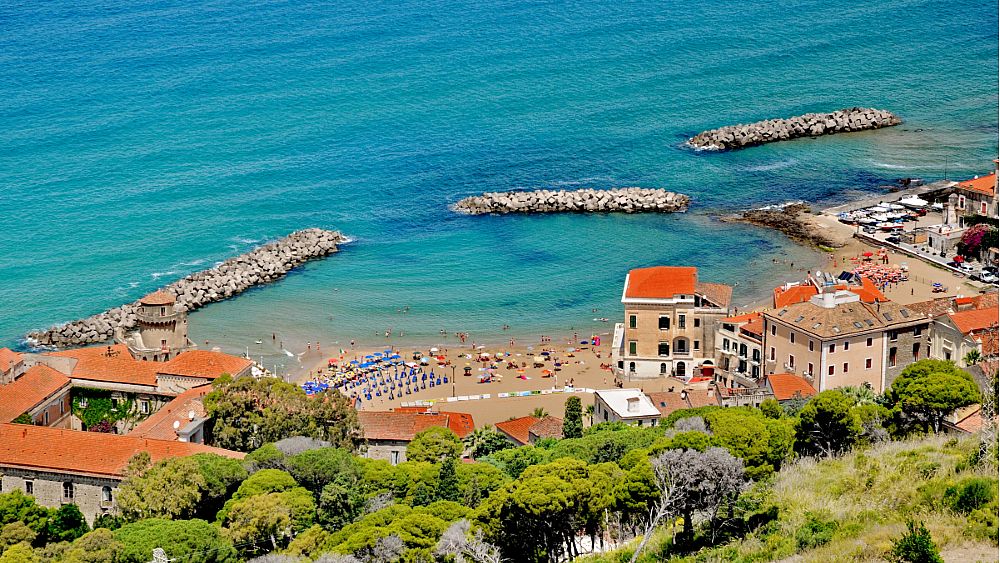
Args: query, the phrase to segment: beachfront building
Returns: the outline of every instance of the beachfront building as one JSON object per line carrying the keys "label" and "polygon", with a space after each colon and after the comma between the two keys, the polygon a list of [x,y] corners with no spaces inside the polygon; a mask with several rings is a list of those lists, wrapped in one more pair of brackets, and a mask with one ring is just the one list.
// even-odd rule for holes
{"label": "beachfront building", "polygon": [[989,174],[980,176],[958,183],[955,189],[957,197],[957,210],[960,216],[960,220],[963,226],[971,224],[970,217],[980,216],[995,220],[1000,218],[1000,201],[997,196],[997,174],[998,160],[993,160],[994,171]]}
{"label": "beachfront building", "polygon": [[209,419],[203,403],[204,396],[213,390],[211,385],[205,385],[188,390],[182,393],[137,425],[128,435],[141,438],[147,438],[204,444],[209,441],[208,426]]}
{"label": "beachfront building", "polygon": [[594,416],[595,423],[610,422],[623,422],[630,425],[643,426],[656,426],[661,416],[660,410],[656,408],[650,398],[639,389],[625,388],[621,389],[595,390]]}
{"label": "beachfront building", "polygon": [[869,385],[878,393],[882,392],[906,366],[924,356],[929,320],[923,315],[892,302],[866,303],[854,292],[824,287],[823,291],[806,301],[763,313],[764,327],[765,370],[767,374],[782,373],[801,374],[818,392],[840,387]]}
{"label": "beachfront building", "polygon": [[543,438],[562,438],[562,431],[563,419],[547,415],[543,417],[528,416],[516,418],[494,424],[495,428],[516,446],[522,446],[532,444]]}
{"label": "beachfront building", "polygon": [[240,460],[245,454],[205,445],[92,432],[83,432],[22,424],[5,424],[0,424],[0,491],[7,492],[18,490],[33,497],[43,506],[56,508],[69,503],[75,503],[91,525],[98,515],[114,513],[116,509],[117,489],[124,477],[124,471],[131,457],[140,452],[148,452],[153,463],[167,458],[188,456],[198,453],[212,453]]}
{"label": "beachfront building", "polygon": [[23,375],[13,382],[0,387],[0,423],[7,423],[15,421],[30,424],[60,428],[69,428],[72,406],[70,394],[71,381],[61,373],[47,366],[37,365],[27,370]]}
{"label": "beachfront building", "polygon": [[759,312],[723,318],[716,324],[715,346],[716,360],[715,381],[723,388],[756,388],[762,375],[763,343],[763,320]]}
{"label": "beachfront building", "polygon": [[160,289],[141,298],[136,313],[136,329],[126,334],[120,330],[115,336],[116,342],[127,346],[131,355],[138,360],[158,362],[167,362],[182,353],[196,347],[188,336],[188,322],[186,312],[176,308],[176,296]]}
{"label": "beachfront building", "polygon": [[22,375],[25,371],[22,355],[5,347],[0,349],[0,385],[4,385],[10,383]]}
{"label": "beachfront building", "polygon": [[975,350],[980,353],[981,361],[996,360],[997,353],[998,294],[994,292],[970,297],[944,297],[911,304],[909,308],[924,315],[932,320],[927,342],[927,355],[932,358],[954,361],[960,365],[965,365],[964,358],[971,351]]}
{"label": "beachfront building", "polygon": [[658,267],[632,269],[626,277],[621,300],[624,306],[625,322],[617,331],[611,355],[618,374],[629,378],[690,377],[702,366],[715,366],[715,332],[717,321],[729,315],[732,287],[724,284],[700,282],[696,267]]}
{"label": "beachfront building", "polygon": [[365,446],[365,457],[389,461],[393,466],[406,461],[406,448],[418,433],[432,427],[445,427],[451,430],[462,440],[476,428],[471,414],[445,411],[431,412],[428,407],[402,407],[392,411],[358,411],[358,420],[363,433]]}

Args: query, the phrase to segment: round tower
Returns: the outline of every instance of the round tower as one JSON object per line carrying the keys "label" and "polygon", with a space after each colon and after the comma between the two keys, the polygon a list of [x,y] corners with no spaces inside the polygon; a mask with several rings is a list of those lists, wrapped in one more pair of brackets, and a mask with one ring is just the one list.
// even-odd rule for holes
{"label": "round tower", "polygon": [[193,346],[188,337],[188,330],[186,312],[176,310],[176,298],[173,294],[160,290],[145,296],[139,300],[139,307],[136,313],[137,321],[135,328],[137,334],[128,343],[133,356],[139,359],[150,361],[167,361]]}

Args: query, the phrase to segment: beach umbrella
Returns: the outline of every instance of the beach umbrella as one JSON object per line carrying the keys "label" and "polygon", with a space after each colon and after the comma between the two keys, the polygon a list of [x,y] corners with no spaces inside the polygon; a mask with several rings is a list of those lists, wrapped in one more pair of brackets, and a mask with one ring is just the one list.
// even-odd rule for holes
{"label": "beach umbrella", "polygon": [[865,251],[862,255],[862,256],[867,257],[871,257],[874,255],[873,252],[869,251]]}
{"label": "beach umbrella", "polygon": [[436,353],[440,350],[439,349],[435,347],[431,347],[429,351],[432,353]]}
{"label": "beach umbrella", "polygon": [[954,255],[953,261],[958,264],[960,264],[964,262],[964,257],[960,256],[961,255],[956,255],[955,257]]}

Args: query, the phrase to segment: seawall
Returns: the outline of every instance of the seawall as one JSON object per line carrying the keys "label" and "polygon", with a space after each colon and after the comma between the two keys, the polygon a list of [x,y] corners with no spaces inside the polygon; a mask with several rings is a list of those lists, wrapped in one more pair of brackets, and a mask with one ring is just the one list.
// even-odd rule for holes
{"label": "seawall", "polygon": [[681,212],[686,210],[690,202],[689,196],[660,189],[630,187],[604,190],[586,189],[568,191],[564,190],[542,190],[519,192],[490,192],[462,199],[454,205],[454,210],[471,214],[544,213],[564,212],[591,213],[613,212],[636,213],[648,212],[659,213]]}
{"label": "seawall", "polygon": [[[256,248],[244,254],[231,258],[212,268],[191,274],[160,289],[176,296],[178,310],[192,311],[211,303],[230,298],[254,286],[275,281],[306,261],[326,256],[338,250],[338,245],[346,240],[339,232],[313,228],[294,232],[283,238]],[[135,326],[138,300],[92,316],[63,324],[41,331],[34,331],[25,336],[30,345],[64,347],[106,342],[113,337],[116,329],[129,330]]]}
{"label": "seawall", "polygon": [[813,137],[830,134],[867,130],[899,125],[903,121],[890,111],[871,108],[852,107],[828,113],[811,113],[785,119],[770,119],[747,124],[727,126],[702,132],[689,139],[688,144],[694,148],[706,150],[735,150],[767,143],[806,137]]}

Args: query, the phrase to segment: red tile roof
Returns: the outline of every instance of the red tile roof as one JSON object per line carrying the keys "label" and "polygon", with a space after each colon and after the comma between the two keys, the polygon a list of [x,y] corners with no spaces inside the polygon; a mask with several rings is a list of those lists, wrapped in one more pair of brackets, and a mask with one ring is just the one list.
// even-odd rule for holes
{"label": "red tile roof", "polygon": [[710,396],[708,390],[702,389],[687,389],[686,399],[681,397],[681,391],[671,392],[667,391],[663,392],[652,392],[647,394],[653,404],[660,412],[662,416],[667,416],[673,412],[679,410],[708,406],[716,406],[719,404],[714,393]]}
{"label": "red tile roof", "polygon": [[47,355],[62,357],[76,358],[77,362],[70,375],[73,379],[82,379],[98,381],[130,384],[156,387],[156,369],[164,364],[137,360],[132,357],[127,347],[123,343],[107,346],[97,346],[52,352]]}
{"label": "red tile roof", "polygon": [[957,422],[955,423],[955,427],[970,434],[975,433],[982,429],[983,423],[982,408],[976,408],[975,410]]}
{"label": "red tile roof", "polygon": [[251,366],[252,362],[248,359],[214,351],[191,350],[180,354],[166,363],[158,364],[157,373],[163,374],[214,379],[224,374],[237,375]]}
{"label": "red tile roof", "polygon": [[733,287],[725,284],[702,282],[697,282],[695,286],[695,291],[711,302],[723,308],[728,308],[732,295]]}
{"label": "red tile roof", "polygon": [[168,458],[192,455],[196,453],[213,453],[232,458],[241,459],[245,454],[219,448],[184,442],[151,439],[92,432],[84,432],[29,425],[9,424],[0,424],[0,465],[59,472],[103,476],[121,477],[129,459],[135,454],[144,451],[148,452],[153,462]]}
{"label": "red tile roof", "polygon": [[676,295],[694,295],[697,281],[697,268],[691,267],[677,267],[659,266],[655,267],[634,269],[629,272],[625,294],[625,298],[672,298]]}
{"label": "red tile roof", "polygon": [[984,308],[982,309],[975,309],[956,312],[948,315],[951,320],[962,334],[968,334],[974,331],[982,330],[998,325],[998,310],[991,308]]}
{"label": "red tile roof", "polygon": [[763,335],[764,327],[764,322],[762,317],[758,314],[757,318],[749,322],[740,328],[742,330],[752,334],[759,336]]}
{"label": "red tile roof", "polygon": [[9,422],[32,409],[62,390],[70,387],[71,381],[59,372],[45,365],[36,365],[29,369],[19,378],[10,384],[0,387],[0,422]]}
{"label": "red tile roof", "polygon": [[175,421],[181,421],[181,427],[190,421],[189,412],[194,411],[196,417],[204,417],[206,413],[202,400],[204,396],[212,390],[212,385],[204,385],[190,389],[182,393],[141,422],[128,434],[129,436],[167,440],[177,440],[178,436],[173,426]]}
{"label": "red tile roof", "polygon": [[163,290],[158,290],[143,297],[139,300],[141,304],[148,305],[166,305],[173,304],[177,301],[174,295]]}
{"label": "red tile roof", "polygon": [[995,194],[996,182],[996,173],[991,173],[982,176],[961,182],[958,184],[958,188],[991,196]]}
{"label": "red tile roof", "polygon": [[6,372],[10,370],[12,366],[23,360],[20,354],[13,351],[8,348],[0,348],[0,372]]}
{"label": "red tile roof", "polygon": [[445,427],[451,429],[459,438],[463,438],[474,430],[474,424],[472,415],[466,413],[444,412],[433,413],[427,412],[420,413],[410,412],[380,411],[359,411],[357,415],[366,440],[411,441],[417,433],[432,427]]}
{"label": "red tile roof", "polygon": [[529,443],[529,429],[542,419],[532,416],[526,416],[524,417],[516,418],[501,422],[495,423],[495,427],[500,431],[522,445]]}
{"label": "red tile roof", "polygon": [[1000,354],[1000,343],[998,343],[998,331],[995,327],[994,329],[981,331],[975,334],[973,338],[981,344],[981,354],[986,357],[992,357]]}
{"label": "red tile roof", "polygon": [[739,324],[748,322],[754,319],[760,318],[760,312],[753,312],[746,314],[728,317],[722,319],[718,322],[728,323]]}
{"label": "red tile roof", "polygon": [[[787,288],[781,286],[774,288],[773,293],[774,307],[779,309],[793,304],[805,302],[819,293],[818,289],[810,283],[805,283]],[[836,289],[845,289],[858,295],[864,303],[888,302],[888,299],[868,277],[861,277],[861,286],[843,283],[837,285]]]}
{"label": "red tile roof", "polygon": [[563,436],[562,432],[563,428],[563,419],[551,416],[546,416],[529,428],[529,441],[532,436],[536,439],[549,438],[554,438],[561,439]]}
{"label": "red tile roof", "polygon": [[803,378],[792,374],[785,373],[768,375],[766,379],[768,385],[774,394],[776,400],[781,401],[798,397],[807,398],[816,395],[816,390]]}

